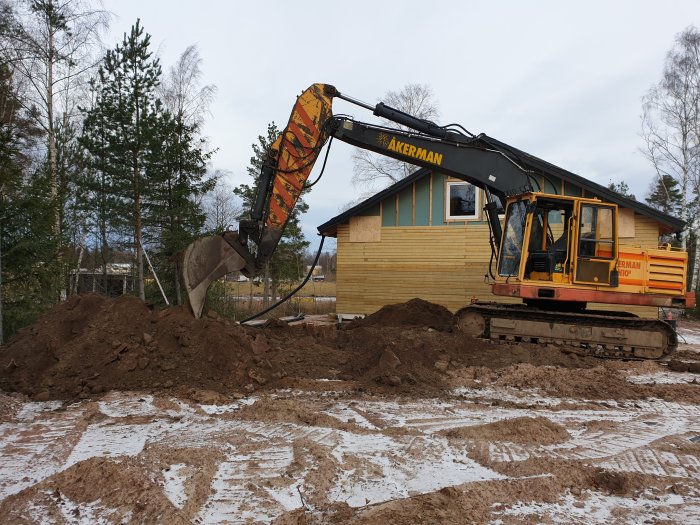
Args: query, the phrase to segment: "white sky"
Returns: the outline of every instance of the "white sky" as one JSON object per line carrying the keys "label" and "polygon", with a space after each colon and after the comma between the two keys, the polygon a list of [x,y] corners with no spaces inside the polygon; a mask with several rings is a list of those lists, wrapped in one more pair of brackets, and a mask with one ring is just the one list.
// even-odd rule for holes
{"label": "white sky", "polygon": [[[105,0],[104,6],[115,15],[105,45],[111,48],[139,17],[166,71],[188,45],[197,44],[203,61],[204,82],[217,85],[218,92],[204,131],[217,150],[212,167],[232,171],[231,185],[251,181],[244,171],[252,154],[251,146],[273,119],[281,129],[286,123],[296,96],[315,81],[333,84],[342,92],[374,105],[389,90],[397,91],[410,82],[430,84],[440,108],[440,123],[458,122],[474,133],[482,132],[599,183],[626,181],[640,201],[646,194],[654,173],[639,151],[641,98],[661,76],[664,59],[677,33],[691,25],[700,25],[700,3],[693,1],[590,1],[585,2],[535,1],[468,2],[464,1],[355,1],[314,3],[271,1],[260,2],[155,0]],[[307,198],[311,208],[303,220],[304,231],[315,246],[316,227],[339,213],[342,207],[362,192],[352,187],[352,147],[335,140],[324,178]],[[361,120],[373,121],[371,113],[338,100],[334,105],[335,113],[349,113]]]}

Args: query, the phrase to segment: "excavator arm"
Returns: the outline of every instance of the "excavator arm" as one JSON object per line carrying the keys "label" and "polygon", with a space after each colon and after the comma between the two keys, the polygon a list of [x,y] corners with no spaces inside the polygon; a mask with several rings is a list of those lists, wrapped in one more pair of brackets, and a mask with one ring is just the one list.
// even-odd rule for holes
{"label": "excavator arm", "polygon": [[[241,221],[239,230],[197,240],[185,250],[183,264],[183,277],[190,305],[195,316],[200,318],[210,283],[231,272],[238,271],[249,277],[264,267],[276,248],[322,148],[329,138],[333,137],[358,147],[447,174],[466,181],[486,190],[489,202],[485,207],[494,236],[496,245],[500,244],[501,228],[494,194],[504,203],[507,196],[531,191],[529,173],[503,152],[482,147],[475,138],[449,126],[441,126],[405,113],[380,103],[373,107],[340,93],[330,84],[314,84],[299,96],[285,128],[269,149],[261,170],[250,218]],[[332,98],[340,98],[370,110],[376,115],[408,127],[410,131],[379,126],[332,114]],[[253,251],[250,241],[256,246]]]}
{"label": "excavator arm", "polygon": [[[321,149],[328,139],[327,121],[332,117],[331,108],[335,88],[322,84],[314,84],[299,96],[294,106],[287,125],[267,151],[257,183],[255,199],[248,219],[241,220],[238,232],[227,231],[222,234],[199,239],[188,246],[183,255],[182,274],[190,307],[195,317],[199,318],[203,311],[207,291],[211,283],[231,272],[239,271],[250,278],[257,273],[273,253],[280,240]],[[250,240],[256,246],[252,250]]]}

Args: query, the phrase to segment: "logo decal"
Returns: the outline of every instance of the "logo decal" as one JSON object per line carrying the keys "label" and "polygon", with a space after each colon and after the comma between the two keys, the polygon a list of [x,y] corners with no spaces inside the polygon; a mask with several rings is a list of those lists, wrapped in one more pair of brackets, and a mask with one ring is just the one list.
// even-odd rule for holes
{"label": "logo decal", "polygon": [[405,142],[401,142],[392,136],[390,141],[386,145],[382,142],[389,137],[382,133],[379,137],[379,142],[389,150],[406,156],[439,166],[442,164],[443,154],[424,149]]}

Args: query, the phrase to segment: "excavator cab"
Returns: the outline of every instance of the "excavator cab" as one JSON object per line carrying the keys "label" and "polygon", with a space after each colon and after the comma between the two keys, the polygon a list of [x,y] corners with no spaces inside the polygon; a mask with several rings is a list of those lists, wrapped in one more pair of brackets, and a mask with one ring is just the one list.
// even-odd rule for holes
{"label": "excavator cab", "polygon": [[[582,284],[600,286],[618,286],[617,263],[618,254],[617,231],[617,206],[592,199],[558,196],[532,192],[508,199],[502,240],[498,260],[498,280],[515,281],[557,285]],[[541,299],[554,298],[555,294],[548,287],[542,290]]]}

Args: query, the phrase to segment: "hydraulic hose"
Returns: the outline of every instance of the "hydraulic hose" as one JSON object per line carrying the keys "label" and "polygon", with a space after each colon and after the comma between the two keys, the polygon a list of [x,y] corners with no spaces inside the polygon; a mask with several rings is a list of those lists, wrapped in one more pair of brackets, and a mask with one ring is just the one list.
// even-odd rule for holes
{"label": "hydraulic hose", "polygon": [[310,269],[302,283],[277,302],[261,311],[241,321],[241,324],[251,321],[265,314],[284,303],[296,294],[307,283],[311,276],[321,254],[325,239],[325,235],[322,235],[320,244],[316,256]]}

